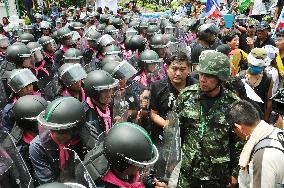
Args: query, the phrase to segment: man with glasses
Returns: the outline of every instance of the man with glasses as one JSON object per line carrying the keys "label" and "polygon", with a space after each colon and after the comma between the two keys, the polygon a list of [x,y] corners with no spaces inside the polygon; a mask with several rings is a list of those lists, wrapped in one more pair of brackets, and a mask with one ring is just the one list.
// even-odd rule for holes
{"label": "man with glasses", "polygon": [[196,69],[199,74],[199,83],[185,88],[181,92],[178,97],[176,102],[177,112],[179,116],[180,122],[183,156],[179,180],[179,187],[188,187],[193,188],[197,187],[210,188],[223,188],[227,185],[236,186],[237,182],[236,178],[238,175],[238,155],[242,146],[241,142],[237,140],[230,127],[225,117],[225,114],[229,105],[239,99],[236,95],[224,88],[222,85],[230,76],[230,64],[226,55],[212,50],[207,50],[202,52],[199,59],[199,63]]}

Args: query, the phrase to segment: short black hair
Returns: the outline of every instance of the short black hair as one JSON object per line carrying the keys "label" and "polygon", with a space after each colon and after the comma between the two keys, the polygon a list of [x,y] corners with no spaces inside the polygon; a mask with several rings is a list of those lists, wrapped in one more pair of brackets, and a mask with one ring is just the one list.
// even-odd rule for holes
{"label": "short black hair", "polygon": [[261,119],[258,110],[249,102],[245,100],[238,100],[233,103],[226,114],[226,118],[228,122],[232,125],[236,124],[234,123],[241,124],[248,126],[252,126],[259,122]]}
{"label": "short black hair", "polygon": [[182,51],[178,52],[172,55],[166,62],[167,65],[170,66],[172,62],[177,61],[185,61],[189,67],[191,64],[186,53],[184,52],[180,52]]}
{"label": "short black hair", "polygon": [[239,36],[240,38],[240,33],[239,32],[234,30],[234,31],[231,32],[224,36],[223,36],[222,40],[225,45],[227,43],[225,42],[230,42],[236,37],[234,36]]}

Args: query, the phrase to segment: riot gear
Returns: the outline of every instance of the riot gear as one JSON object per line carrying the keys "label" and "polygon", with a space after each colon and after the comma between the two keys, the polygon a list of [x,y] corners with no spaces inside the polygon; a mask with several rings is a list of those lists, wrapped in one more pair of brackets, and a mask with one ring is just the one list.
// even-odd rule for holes
{"label": "riot gear", "polygon": [[110,45],[104,48],[106,49],[103,50],[103,54],[104,56],[111,55],[117,55],[121,54],[121,52],[119,48],[117,46],[113,45]]}
{"label": "riot gear", "polygon": [[87,74],[86,73],[80,64],[64,64],[59,68],[58,73],[59,71],[59,77],[61,81],[62,81],[64,85],[68,87],[77,82],[86,78]]}
{"label": "riot gear", "polygon": [[145,40],[142,36],[138,35],[133,36],[131,37],[129,42],[130,44],[130,50],[134,51],[138,50],[140,52],[144,50],[145,48]]}
{"label": "riot gear", "polygon": [[126,79],[126,80],[132,77],[136,74],[137,74],[137,70],[130,64],[126,61],[124,60],[122,61],[117,61],[109,62],[104,65],[102,69],[103,70],[107,72],[112,76],[117,79]]}
{"label": "riot gear", "polygon": [[152,50],[147,49],[143,51],[140,55],[140,61],[146,63],[146,64],[149,63],[159,63],[160,61],[159,56],[156,52]]}
{"label": "riot gear", "polygon": [[41,62],[44,58],[45,57],[43,49],[41,45],[37,42],[29,42],[27,45],[27,49],[28,47],[31,52],[34,63],[36,63]]}
{"label": "riot gear", "polygon": [[24,63],[25,58],[30,58],[31,56],[30,50],[25,46],[27,45],[21,44],[13,44],[7,48],[6,55],[6,60],[9,62],[16,64],[16,66],[22,66],[23,61]]}
{"label": "riot gear", "polygon": [[3,49],[7,49],[10,44],[9,38],[5,36],[0,34],[0,48]]}
{"label": "riot gear", "polygon": [[111,89],[117,86],[118,82],[118,80],[114,79],[108,72],[101,70],[94,70],[87,75],[87,77],[84,82],[84,88],[87,96],[94,96],[94,94],[101,90]]}
{"label": "riot gear", "polygon": [[109,62],[111,62],[116,61],[121,62],[122,60],[119,56],[115,55],[109,55],[105,57],[102,59],[102,64],[104,65],[108,63]]}
{"label": "riot gear", "polygon": [[23,31],[24,33],[28,33],[33,34],[34,33],[34,29],[32,25],[24,25],[23,27]]}
{"label": "riot gear", "polygon": [[114,40],[110,35],[106,34],[104,35],[98,39],[98,42],[99,46],[104,47],[108,46],[109,45],[114,44],[115,41]]}
{"label": "riot gear", "polygon": [[124,23],[122,19],[118,18],[115,18],[112,23],[116,29],[121,29],[122,28]]}
{"label": "riot gear", "polygon": [[14,93],[18,93],[21,89],[33,83],[38,81],[38,80],[32,72],[28,69],[14,69],[11,73],[8,79],[8,84],[13,91]]}
{"label": "riot gear", "polygon": [[69,29],[72,31],[81,30],[79,29],[84,29],[84,24],[83,24],[80,22],[74,22],[69,25]]}
{"label": "riot gear", "polygon": [[128,25],[129,28],[133,28],[137,30],[139,27],[140,23],[137,21],[131,21]]}
{"label": "riot gear", "polygon": [[23,43],[26,44],[30,42],[35,42],[35,39],[33,35],[29,33],[23,33],[23,34],[19,36],[18,41]]}
{"label": "riot gear", "polygon": [[67,129],[84,124],[85,122],[85,113],[82,105],[80,101],[72,97],[61,97],[51,102],[44,111],[43,111],[38,115],[37,119],[41,125],[48,129],[53,130],[62,130]]}
{"label": "riot gear", "polygon": [[155,34],[151,39],[150,43],[152,48],[165,48],[167,43],[167,42],[164,37],[163,34]]}
{"label": "riot gear", "polygon": [[209,24],[205,24],[201,25],[198,29],[197,36],[200,40],[203,40],[210,43],[211,44],[213,44],[214,43],[217,36],[220,32],[220,29],[213,23],[207,23]]}
{"label": "riot gear", "polygon": [[108,24],[110,17],[110,15],[108,14],[102,14],[100,17],[100,23],[103,23]]}
{"label": "riot gear", "polygon": [[56,45],[55,41],[52,37],[48,36],[42,36],[38,41],[40,45],[45,49],[43,50],[47,50],[46,48],[48,44],[52,44],[52,45],[55,51],[56,47]]}
{"label": "riot gear", "polygon": [[40,24],[40,29],[44,30],[43,29],[49,30],[47,29],[51,29],[51,26],[49,22],[47,21],[42,21]]}
{"label": "riot gear", "polygon": [[[103,143],[104,149],[104,154],[111,166],[116,167],[122,167],[126,164],[141,167],[145,167],[149,166],[154,165],[157,160],[159,156],[158,151],[156,147],[152,142],[149,135],[147,134],[146,130],[139,126],[135,124],[124,122],[126,123],[120,123],[115,126],[111,129],[109,131],[105,138]],[[131,134],[131,138],[129,137]]]}
{"label": "riot gear", "polygon": [[64,59],[64,63],[80,63],[80,62],[83,57],[81,51],[75,48],[70,48],[64,53],[63,57]]}
{"label": "riot gear", "polygon": [[15,119],[18,121],[23,120],[35,121],[36,120],[38,115],[44,110],[45,110],[48,105],[47,101],[42,97],[33,95],[25,95],[27,96],[20,97],[16,102],[13,108],[13,111],[15,115]]}
{"label": "riot gear", "polygon": [[127,38],[131,37],[135,35],[138,35],[138,31],[133,28],[129,28],[125,30],[124,33],[124,37]]}
{"label": "riot gear", "polygon": [[117,29],[112,25],[109,25],[105,27],[104,32],[104,33],[109,35],[112,36],[113,39],[117,39],[119,37],[118,34],[119,30]]}
{"label": "riot gear", "polygon": [[99,24],[96,29],[99,33],[103,34],[104,31],[106,27],[106,24]]}
{"label": "riot gear", "polygon": [[[66,40],[68,40],[68,42],[66,43],[73,43],[70,41],[69,40],[72,40],[71,37],[73,33],[69,28],[63,27],[65,28],[60,28],[57,33],[57,39],[58,39],[60,43],[62,43]],[[69,37],[71,38],[68,38]]]}

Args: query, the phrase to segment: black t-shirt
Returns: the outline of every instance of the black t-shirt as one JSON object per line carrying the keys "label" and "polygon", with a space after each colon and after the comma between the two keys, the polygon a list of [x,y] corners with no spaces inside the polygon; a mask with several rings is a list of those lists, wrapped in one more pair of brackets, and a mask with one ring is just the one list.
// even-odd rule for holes
{"label": "black t-shirt", "polygon": [[[179,92],[171,83],[168,77],[167,77],[162,80],[155,82],[151,87],[150,108],[152,110],[157,111],[158,115],[164,118],[166,118],[167,113],[173,109],[174,105],[174,103],[179,94]],[[163,129],[157,126],[158,125],[153,125],[151,131],[151,136],[154,141],[161,140]],[[186,87],[194,84],[197,83],[197,80],[191,77],[188,77],[186,85]]]}

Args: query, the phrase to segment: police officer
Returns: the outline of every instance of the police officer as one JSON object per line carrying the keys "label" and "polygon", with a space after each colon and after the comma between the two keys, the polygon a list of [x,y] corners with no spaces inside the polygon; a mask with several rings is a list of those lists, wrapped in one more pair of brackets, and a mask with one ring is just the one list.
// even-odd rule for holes
{"label": "police officer", "polygon": [[86,73],[80,64],[76,64],[66,63],[60,67],[58,71],[59,73],[59,78],[62,84],[62,87],[60,92],[59,92],[61,96],[71,96],[78,99],[79,101],[84,102],[86,98],[85,92],[83,88],[82,87],[82,80],[86,78],[87,74]]}
{"label": "police officer", "polygon": [[56,181],[60,181],[60,177],[71,168],[72,172],[74,172],[72,165],[65,165],[69,160],[73,160],[65,148],[73,149],[79,156],[82,160],[84,156],[84,147],[82,144],[79,133],[85,122],[85,115],[83,107],[80,101],[72,97],[61,97],[50,103],[45,110],[41,112],[37,118],[40,125],[43,125],[38,129],[43,130],[30,144],[29,151],[30,158],[37,178],[39,183],[42,184],[48,183]]}
{"label": "police officer", "polygon": [[152,49],[156,52],[157,52],[160,58],[163,59],[166,57],[166,52],[165,50],[167,42],[164,36],[162,35],[164,34],[155,34],[151,39],[150,43],[151,49]]}
{"label": "police officer", "polygon": [[30,42],[27,44],[27,48],[31,51],[32,57],[32,61],[35,66],[34,68],[36,77],[39,79],[41,79],[48,76],[49,75],[49,71],[45,68],[45,64],[44,57],[45,59],[45,54],[43,50],[43,47],[37,42]]}
{"label": "police officer", "polygon": [[111,108],[110,104],[112,100],[112,96],[114,92],[114,88],[118,86],[118,80],[114,79],[108,72],[101,70],[94,70],[88,74],[84,82],[84,87],[86,94],[87,98],[84,104],[84,108],[86,113],[87,121],[96,131],[95,133],[98,135],[103,132],[109,130],[112,126],[111,112]]}
{"label": "police officer", "polygon": [[2,35],[0,35],[0,65],[5,61],[6,53],[6,51],[8,47],[10,44],[9,40],[6,36]]}
{"label": "police officer", "polygon": [[10,74],[7,84],[11,89],[13,91],[9,98],[8,104],[4,107],[2,114],[2,125],[8,129],[10,131],[14,123],[14,118],[13,107],[15,103],[18,99],[19,98],[26,95],[41,95],[37,90],[36,85],[35,85],[38,80],[37,79],[33,73],[28,69],[14,69]]}
{"label": "police officer", "polygon": [[230,75],[230,64],[227,57],[222,53],[210,50],[206,50],[201,53],[197,70],[199,73],[199,83],[185,88],[181,92],[176,101],[176,110],[179,115],[184,156],[181,167],[179,182],[179,187],[226,187],[229,183],[233,184],[237,183],[236,178],[238,174],[238,155],[242,146],[241,144],[232,133],[232,130],[225,117],[226,110],[230,104],[238,99],[236,95],[222,87],[222,82],[226,81]]}
{"label": "police officer", "polygon": [[63,57],[64,59],[64,63],[80,63],[78,64],[84,65],[83,61],[83,57],[81,51],[79,49],[75,48],[70,48],[64,53]]}
{"label": "police officer", "polygon": [[209,24],[204,24],[199,27],[197,33],[197,38],[196,43],[193,43],[191,47],[191,60],[193,64],[198,64],[199,60],[199,55],[200,57],[201,52],[207,49],[211,49],[215,50],[219,44],[216,44],[217,39],[220,32],[220,29],[213,23],[207,23]]}
{"label": "police officer", "polygon": [[112,77],[119,80],[119,82],[118,91],[115,92],[114,97],[113,117],[115,118],[116,114],[119,117],[124,115],[126,117],[122,117],[122,120],[134,121],[136,118],[139,107],[139,97],[141,93],[141,87],[135,82],[131,79],[137,72],[137,70],[125,60],[121,61],[112,61],[108,62],[103,66],[102,70],[106,71],[111,74]]}
{"label": "police officer", "polygon": [[51,36],[52,34],[52,29],[51,24],[47,21],[43,21],[40,23],[40,27],[42,35],[43,36]]}
{"label": "police officer", "polygon": [[72,32],[69,28],[65,27],[62,27],[64,28],[59,29],[57,33],[57,37],[58,41],[60,44],[61,45],[59,49],[55,52],[54,63],[56,67],[60,67],[63,63],[63,56],[66,51],[74,45],[74,41],[72,39]]}
{"label": "police officer", "polygon": [[50,73],[55,71],[53,70],[52,72],[52,68],[54,64],[54,53],[56,50],[56,43],[54,39],[52,37],[48,36],[43,36],[38,40],[39,44],[43,47],[44,53],[45,53],[44,58],[45,65],[44,66],[47,70]]}
{"label": "police officer", "polygon": [[[88,153],[84,161],[87,169],[93,169],[90,170],[92,178],[96,181],[96,185],[102,187],[116,187],[114,188],[123,187],[167,187],[164,183],[152,180],[153,184],[148,185],[143,182],[139,181],[139,178],[144,179],[139,175],[139,171],[143,168],[153,166],[158,159],[159,155],[156,146],[152,142],[149,136],[144,129],[135,124],[125,122],[117,124],[109,130],[98,147],[95,148]],[[131,135],[131,138],[124,139],[126,135]],[[92,173],[94,172],[100,172],[98,173]],[[103,165],[96,165],[101,164]]]}
{"label": "police officer", "polygon": [[[83,57],[85,65],[89,65],[90,69],[94,70],[100,66],[96,65],[99,61],[96,56],[98,52],[97,49],[97,41],[101,36],[101,34],[99,32],[91,30],[90,30],[86,33],[86,37],[88,44],[89,47],[84,50],[83,53]],[[92,70],[86,70],[89,72]],[[88,69],[87,67],[86,69]]]}
{"label": "police officer", "polygon": [[20,35],[17,41],[20,42],[25,43],[23,44],[28,44],[30,42],[35,42],[36,41],[34,36],[32,34],[28,33],[24,33]]}

